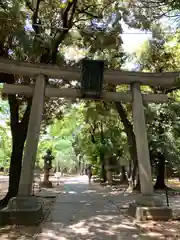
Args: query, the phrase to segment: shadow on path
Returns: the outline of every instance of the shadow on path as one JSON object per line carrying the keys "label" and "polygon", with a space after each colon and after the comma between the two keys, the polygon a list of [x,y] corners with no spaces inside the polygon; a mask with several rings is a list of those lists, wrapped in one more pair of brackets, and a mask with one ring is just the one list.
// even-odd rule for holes
{"label": "shadow on path", "polygon": [[127,239],[129,240],[138,238],[138,231],[132,222],[131,222],[120,214],[116,206],[111,203],[108,199],[108,192],[104,190],[100,191],[96,189],[93,185],[88,185],[86,181],[75,180],[71,179],[65,184],[63,189],[58,196],[49,216],[44,225],[42,226],[41,233],[33,239],[40,240],[77,240],[75,239],[82,240],[86,239],[93,240],[103,239],[104,240],[109,239],[113,240]]}

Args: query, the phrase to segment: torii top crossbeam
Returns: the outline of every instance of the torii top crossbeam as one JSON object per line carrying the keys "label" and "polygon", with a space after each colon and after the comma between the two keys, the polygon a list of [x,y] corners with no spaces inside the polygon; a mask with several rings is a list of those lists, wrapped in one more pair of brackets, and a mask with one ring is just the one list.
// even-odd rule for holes
{"label": "torii top crossbeam", "polygon": [[[27,76],[31,77],[35,76],[39,74],[45,75],[51,78],[71,80],[75,80],[80,81],[81,79],[81,69],[79,68],[61,67],[49,64],[31,63],[0,58],[0,72],[19,75],[22,76]],[[134,82],[138,82],[143,85],[156,86],[160,85],[163,86],[170,86],[176,84],[176,79],[180,76],[180,72],[175,72],[155,73],[135,72],[131,71],[113,70],[104,70],[104,83],[111,83],[116,85],[125,84],[130,84]]]}

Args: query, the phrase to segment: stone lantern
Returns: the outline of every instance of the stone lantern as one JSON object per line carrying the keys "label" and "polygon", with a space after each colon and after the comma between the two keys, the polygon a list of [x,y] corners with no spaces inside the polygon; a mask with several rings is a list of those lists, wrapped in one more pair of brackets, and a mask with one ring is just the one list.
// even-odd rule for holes
{"label": "stone lantern", "polygon": [[52,165],[52,161],[54,158],[54,156],[52,156],[52,150],[50,149],[48,149],[45,156],[43,157],[44,161],[44,178],[42,182],[41,183],[41,187],[46,188],[52,188],[52,182],[49,181],[50,169],[51,171]]}

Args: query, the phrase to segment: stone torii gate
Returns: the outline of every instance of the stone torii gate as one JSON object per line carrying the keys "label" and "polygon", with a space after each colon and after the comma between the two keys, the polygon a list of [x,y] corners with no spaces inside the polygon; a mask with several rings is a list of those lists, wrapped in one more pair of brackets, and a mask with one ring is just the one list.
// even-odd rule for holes
{"label": "stone torii gate", "polygon": [[[16,213],[13,218],[19,219],[23,216],[30,219],[33,214],[38,219],[42,213],[42,209],[38,202],[32,196],[32,188],[34,168],[40,131],[41,122],[43,113],[44,101],[44,97],[81,98],[82,94],[80,90],[76,89],[62,89],[54,88],[45,85],[45,77],[51,78],[81,81],[81,70],[72,68],[61,68],[57,66],[38,64],[34,64],[4,59],[0,58],[0,72],[19,75],[20,76],[35,77],[36,79],[35,85],[27,86],[28,85],[8,84],[4,84],[3,92],[7,94],[16,94],[28,96],[33,96],[32,106],[30,116],[27,135],[26,143],[24,151],[23,161],[18,196],[9,202],[8,209],[1,211],[13,211],[15,205],[16,207]],[[138,162],[141,188],[141,193],[143,197],[136,202],[142,207],[143,204],[147,206],[157,205],[157,206],[161,205],[159,200],[157,201],[153,196],[153,190],[151,170],[146,127],[143,103],[154,102],[154,103],[167,102],[169,98],[164,94],[142,94],[140,89],[141,85],[158,86],[170,87],[175,84],[176,79],[179,75],[179,73],[148,73],[136,72],[105,70],[104,73],[104,83],[110,83],[115,85],[128,84],[130,85],[131,91],[123,92],[111,92],[105,91],[101,93],[101,99],[108,101],[132,102],[133,119],[138,158]],[[136,215],[139,210],[136,207]],[[33,221],[29,220],[32,223],[34,223],[34,217]],[[132,204],[130,208],[135,207]],[[142,204],[142,198],[144,199]]]}

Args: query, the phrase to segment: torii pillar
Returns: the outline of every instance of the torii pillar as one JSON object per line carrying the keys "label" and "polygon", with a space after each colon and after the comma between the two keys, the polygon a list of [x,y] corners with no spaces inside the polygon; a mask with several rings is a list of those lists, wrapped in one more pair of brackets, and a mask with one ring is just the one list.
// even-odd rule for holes
{"label": "torii pillar", "polygon": [[18,193],[17,197],[10,200],[8,204],[8,209],[4,210],[7,212],[10,212],[11,220],[16,224],[35,225],[39,222],[41,218],[43,213],[41,204],[40,204],[35,196],[32,196],[32,186],[33,182],[34,174],[35,163],[37,150],[41,124],[44,107],[45,83],[45,77],[42,75],[37,75],[36,80],[33,96],[31,109],[28,127],[26,143],[25,147],[24,152],[22,167]]}
{"label": "torii pillar", "polygon": [[144,107],[139,83],[136,83],[132,84],[132,93],[133,97],[132,108],[133,118],[134,128],[136,143],[138,160],[139,174],[140,179],[141,193],[144,195],[152,195],[153,193],[153,187],[151,169],[150,159],[149,152],[148,142],[146,126],[144,111]]}
{"label": "torii pillar", "polygon": [[33,95],[31,111],[29,121],[27,134],[26,143],[24,151],[24,152],[21,175],[18,194],[19,197],[28,197],[32,195],[32,187],[34,176],[34,172],[36,157],[39,138],[40,132],[41,123],[43,114],[44,107],[45,85],[45,77],[42,75],[38,75],[36,78],[36,82]]}
{"label": "torii pillar", "polygon": [[140,181],[141,191],[141,197],[136,198],[134,202],[130,204],[129,209],[129,214],[134,216],[139,220],[169,220],[172,216],[172,210],[168,207],[164,206],[162,199],[158,198],[153,195],[153,187],[150,161],[148,141],[147,134],[145,118],[144,111],[143,100],[140,87],[140,83],[134,83],[131,85],[132,97],[133,95],[132,108],[133,118],[136,143],[137,150],[138,164]]}

